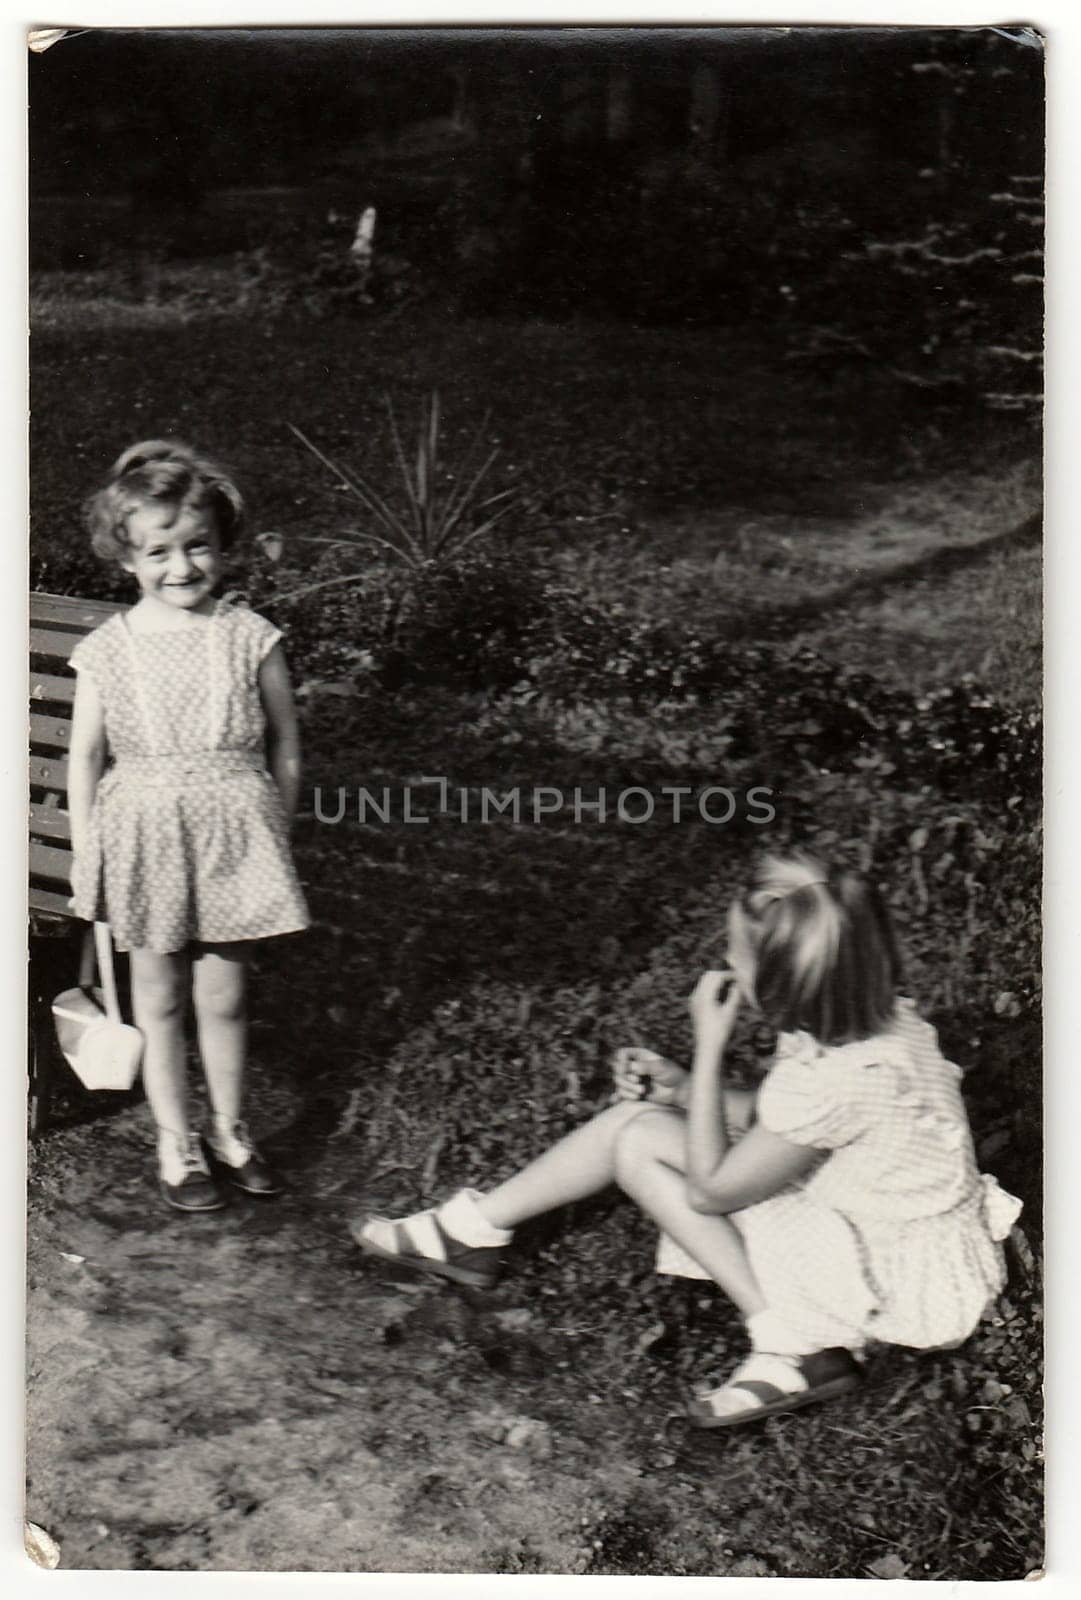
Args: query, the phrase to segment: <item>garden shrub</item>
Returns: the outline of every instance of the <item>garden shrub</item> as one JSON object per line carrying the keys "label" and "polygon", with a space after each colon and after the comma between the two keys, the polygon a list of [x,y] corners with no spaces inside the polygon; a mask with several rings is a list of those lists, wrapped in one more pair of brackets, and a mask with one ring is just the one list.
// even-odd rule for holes
{"label": "garden shrub", "polygon": [[857,765],[878,783],[907,787],[929,782],[944,793],[963,798],[976,780],[1005,804],[1029,803],[1039,794],[1042,753],[1041,721],[1037,711],[1001,706],[973,676],[918,695],[889,687],[868,673],[848,671],[810,648],[737,644],[584,601],[519,546],[485,547],[447,565],[432,564],[415,570],[373,569],[357,584],[328,589],[274,612],[289,634],[290,652],[301,676],[365,675],[387,690],[440,685],[507,697],[509,714],[586,704],[606,707],[709,706],[711,722],[722,716],[726,751],[735,760],[783,746],[789,757],[829,770]]}
{"label": "garden shrub", "polygon": [[907,785],[926,778],[952,793],[963,793],[975,773],[1009,798],[1038,794],[1041,765],[1041,722],[1037,712],[1000,706],[973,677],[917,696],[888,687],[869,674],[848,671],[807,647],[791,652],[768,646],[729,645],[722,639],[683,633],[673,624],[618,617],[576,603],[563,594],[551,618],[556,640],[528,663],[521,696],[542,693],[554,702],[628,697],[632,703],[707,702],[723,710],[734,757],[783,741],[794,755],[827,767],[858,760],[875,768],[880,779]]}
{"label": "garden shrub", "polygon": [[552,615],[551,594],[542,573],[514,551],[470,551],[454,564],[429,566],[404,579],[395,576],[397,607],[392,628],[384,643],[382,678],[391,688],[402,682],[449,682],[469,689],[482,687],[494,690],[505,689],[519,679],[524,651]]}
{"label": "garden shrub", "polygon": [[550,589],[542,571],[514,550],[482,544],[449,564],[431,563],[416,567],[372,565],[348,581],[336,582],[335,574],[342,575],[340,558],[326,558],[306,575],[329,586],[295,599],[278,599],[264,574],[252,573],[245,589],[254,604],[271,615],[287,635],[290,658],[299,679],[365,677],[387,690],[438,685],[462,689],[506,690],[522,677],[532,640],[543,630],[552,608]]}
{"label": "garden shrub", "polygon": [[115,602],[131,601],[134,596],[132,579],[117,564],[104,562],[92,552],[88,536],[73,518],[70,527],[49,529],[47,533],[33,538],[30,549],[29,577],[31,589],[66,596],[90,597]]}

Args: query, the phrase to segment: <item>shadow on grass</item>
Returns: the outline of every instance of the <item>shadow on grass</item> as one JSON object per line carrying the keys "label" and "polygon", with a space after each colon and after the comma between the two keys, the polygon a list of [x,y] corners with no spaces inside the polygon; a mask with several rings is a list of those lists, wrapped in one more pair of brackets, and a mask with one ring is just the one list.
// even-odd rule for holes
{"label": "shadow on grass", "polygon": [[1034,515],[1018,525],[974,543],[944,546],[910,561],[891,566],[888,571],[868,574],[811,597],[759,610],[750,609],[726,622],[726,637],[735,642],[755,641],[789,635],[794,628],[827,624],[831,616],[851,606],[885,599],[910,582],[945,577],[980,565],[990,554],[1038,545],[1042,537],[1042,516]]}

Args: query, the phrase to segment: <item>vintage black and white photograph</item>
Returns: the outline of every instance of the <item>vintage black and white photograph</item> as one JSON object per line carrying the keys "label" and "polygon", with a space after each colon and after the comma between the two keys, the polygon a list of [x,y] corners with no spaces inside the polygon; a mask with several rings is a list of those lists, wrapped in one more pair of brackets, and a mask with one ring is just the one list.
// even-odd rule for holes
{"label": "vintage black and white photograph", "polygon": [[30,799],[26,1547],[38,1566],[84,1571],[1019,1580],[1042,1569],[1041,697],[1044,39],[1033,26],[49,27],[30,34]]}

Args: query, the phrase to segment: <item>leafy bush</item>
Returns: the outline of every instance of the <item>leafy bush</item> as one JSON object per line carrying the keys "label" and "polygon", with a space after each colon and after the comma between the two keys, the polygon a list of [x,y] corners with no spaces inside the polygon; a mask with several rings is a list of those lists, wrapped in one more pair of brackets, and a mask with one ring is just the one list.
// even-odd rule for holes
{"label": "leafy bush", "polygon": [[520,679],[534,639],[549,612],[550,599],[543,573],[507,549],[476,549],[447,565],[396,566],[372,565],[360,572],[352,568],[337,581],[343,558],[336,553],[312,570],[319,576],[294,597],[281,598],[263,570],[250,573],[243,590],[253,605],[274,618],[287,637],[291,665],[298,680],[331,680],[370,683],[391,691],[410,685],[505,691]]}
{"label": "leafy bush", "polygon": [[29,577],[31,590],[121,602],[134,599],[133,580],[115,562],[103,562],[91,549],[89,537],[72,514],[65,527],[49,527],[45,533],[39,533],[35,527],[30,548]]}
{"label": "leafy bush", "polygon": [[397,604],[390,630],[385,639],[380,675],[386,686],[395,687],[403,683],[451,683],[467,688],[507,689],[518,679],[528,647],[550,618],[551,596],[541,573],[509,552],[485,552],[467,556],[454,564],[424,568],[408,580],[395,582]]}
{"label": "leafy bush", "polygon": [[332,585],[280,610],[300,672],[322,677],[357,672],[386,688],[441,684],[508,696],[519,717],[531,706],[544,715],[560,705],[711,707],[711,719],[722,714],[726,754],[737,759],[783,751],[785,762],[805,761],[817,769],[859,768],[870,782],[901,787],[930,783],[947,795],[966,796],[977,774],[987,793],[1014,807],[1029,803],[1039,794],[1042,748],[1041,721],[1037,711],[1000,706],[973,677],[918,695],[887,686],[870,674],[851,672],[813,650],[739,644],[581,600],[567,585],[553,580],[541,561],[518,548],[468,553],[456,562],[407,570],[371,569],[347,599]]}
{"label": "leafy bush", "polygon": [[555,702],[627,696],[632,703],[709,702],[723,707],[735,756],[782,743],[794,755],[826,767],[857,760],[883,780],[904,784],[929,779],[949,793],[963,793],[976,770],[1010,799],[1038,793],[1041,762],[1041,725],[1038,712],[1001,707],[973,677],[917,696],[887,687],[870,674],[850,672],[812,650],[735,645],[659,623],[583,605],[566,591],[550,590],[551,610],[543,622],[550,632],[526,667],[520,693],[527,700],[539,692]]}

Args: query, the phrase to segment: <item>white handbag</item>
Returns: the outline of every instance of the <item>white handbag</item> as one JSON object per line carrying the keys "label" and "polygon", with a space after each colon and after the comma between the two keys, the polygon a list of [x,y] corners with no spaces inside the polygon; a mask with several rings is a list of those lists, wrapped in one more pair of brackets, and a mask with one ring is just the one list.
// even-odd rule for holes
{"label": "white handbag", "polygon": [[[111,933],[106,923],[94,922],[92,943],[88,937],[84,946],[79,985],[58,995],[51,1004],[59,1046],[69,1065],[87,1089],[128,1091],[135,1081],[142,1058],[143,1040],[140,1030],[122,1022],[116,987]],[[93,987],[94,954],[102,988]]]}

